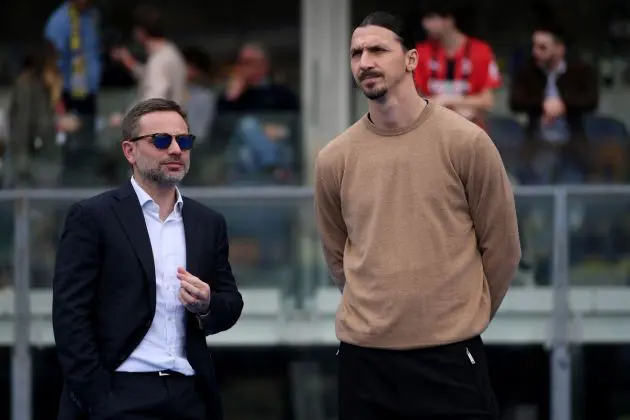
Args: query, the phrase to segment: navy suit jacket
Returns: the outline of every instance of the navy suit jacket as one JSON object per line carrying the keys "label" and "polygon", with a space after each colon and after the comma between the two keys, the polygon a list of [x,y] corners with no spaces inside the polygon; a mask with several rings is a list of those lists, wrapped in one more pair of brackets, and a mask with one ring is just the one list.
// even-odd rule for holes
{"label": "navy suit jacket", "polygon": [[[64,379],[64,385],[60,401],[58,420],[88,419],[91,408],[97,406],[109,391],[111,374],[128,357],[141,341],[151,325],[156,305],[156,285],[152,249],[140,203],[130,181],[121,187],[72,205],[68,213],[58,247],[53,284],[53,327],[57,350]],[[187,271],[209,284],[211,291],[210,314],[201,326],[194,314],[187,312],[186,323],[186,355],[196,374],[208,407],[208,418],[222,419],[221,404],[211,355],[206,342],[206,336],[229,329],[236,323],[242,313],[243,301],[236,284],[228,258],[229,250],[226,223],[222,215],[185,196],[182,211],[185,234]]]}

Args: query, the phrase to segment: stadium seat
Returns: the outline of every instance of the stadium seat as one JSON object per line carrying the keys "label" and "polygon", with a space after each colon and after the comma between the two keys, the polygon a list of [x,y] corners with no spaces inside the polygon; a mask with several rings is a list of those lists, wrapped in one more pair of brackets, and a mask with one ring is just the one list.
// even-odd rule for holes
{"label": "stadium seat", "polygon": [[623,122],[611,116],[601,115],[587,115],[584,120],[584,127],[585,133],[590,142],[595,142],[608,141],[613,140],[627,142],[629,135],[627,128]]}
{"label": "stadium seat", "polygon": [[630,144],[630,137],[627,128],[623,122],[611,116],[599,115],[587,115],[584,120],[584,127],[585,133],[591,148],[593,178],[591,182],[599,182],[616,183],[627,181],[628,163],[627,149]]}
{"label": "stadium seat", "polygon": [[518,121],[511,117],[493,115],[488,118],[487,123],[487,132],[493,141],[500,153],[508,171],[513,176],[519,173],[522,165],[522,151],[526,138],[526,133],[524,128]]}

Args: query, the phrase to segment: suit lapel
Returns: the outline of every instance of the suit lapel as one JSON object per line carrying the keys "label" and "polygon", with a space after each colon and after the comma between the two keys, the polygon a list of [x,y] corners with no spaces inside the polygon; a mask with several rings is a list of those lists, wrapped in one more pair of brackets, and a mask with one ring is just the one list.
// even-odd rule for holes
{"label": "suit lapel", "polygon": [[146,275],[146,280],[149,287],[151,302],[155,302],[156,298],[155,269],[152,250],[147,228],[139,201],[131,184],[129,181],[125,186],[121,187],[116,195],[117,201],[114,202],[113,209],[127,236]]}
{"label": "suit lapel", "polygon": [[[184,204],[182,208],[182,215],[185,233],[186,255],[186,267],[187,271],[194,275],[199,277],[202,273],[199,273],[199,264],[200,254],[202,246],[201,242],[203,236],[202,227],[199,221],[199,217],[193,203],[184,197]],[[209,279],[201,279],[205,281]]]}

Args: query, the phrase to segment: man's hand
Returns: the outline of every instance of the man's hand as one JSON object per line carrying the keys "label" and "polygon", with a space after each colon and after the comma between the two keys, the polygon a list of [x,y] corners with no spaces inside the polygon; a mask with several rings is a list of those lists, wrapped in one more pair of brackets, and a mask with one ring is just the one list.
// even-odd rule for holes
{"label": "man's hand", "polygon": [[180,281],[180,288],[179,299],[186,308],[189,311],[196,314],[203,314],[208,313],[211,296],[210,288],[208,284],[188,272],[180,266],[177,271],[177,276]]}
{"label": "man's hand", "polygon": [[543,122],[549,123],[561,116],[565,114],[566,110],[565,105],[561,99],[552,97],[544,100],[543,107]]}
{"label": "man's hand", "polygon": [[125,47],[116,47],[111,50],[110,54],[112,59],[121,63],[125,63],[125,62],[130,60],[134,58],[133,57],[129,50]]}

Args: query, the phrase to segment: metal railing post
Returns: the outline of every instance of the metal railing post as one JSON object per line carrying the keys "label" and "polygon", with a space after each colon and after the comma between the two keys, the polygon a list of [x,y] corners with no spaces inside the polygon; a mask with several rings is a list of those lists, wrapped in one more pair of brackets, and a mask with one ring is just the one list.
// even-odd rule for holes
{"label": "metal railing post", "polygon": [[31,316],[30,303],[30,244],[29,221],[29,200],[25,197],[15,199],[14,230],[14,338],[12,357],[12,401],[11,420],[32,420],[31,392],[32,376],[32,364],[30,346],[30,320]]}
{"label": "metal railing post", "polygon": [[568,193],[566,189],[559,187],[554,190],[554,233],[553,274],[552,278],[553,290],[552,327],[550,365],[551,378],[550,397],[551,401],[550,420],[572,420],[572,391],[570,341],[569,332],[570,328],[571,312],[569,297],[569,244],[568,207]]}

